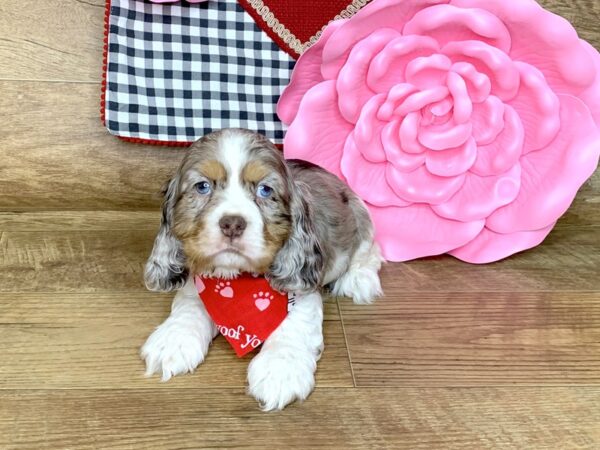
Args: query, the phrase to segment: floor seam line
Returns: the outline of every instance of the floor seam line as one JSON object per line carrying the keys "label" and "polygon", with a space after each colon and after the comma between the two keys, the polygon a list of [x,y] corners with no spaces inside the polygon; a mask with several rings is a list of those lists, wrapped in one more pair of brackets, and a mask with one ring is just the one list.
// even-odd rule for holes
{"label": "floor seam line", "polygon": [[347,334],[339,302],[339,298],[336,298],[336,303],[337,307],[343,334],[346,347],[351,374],[352,377],[353,387],[357,389],[357,386],[355,374],[351,355],[350,348],[348,342]]}

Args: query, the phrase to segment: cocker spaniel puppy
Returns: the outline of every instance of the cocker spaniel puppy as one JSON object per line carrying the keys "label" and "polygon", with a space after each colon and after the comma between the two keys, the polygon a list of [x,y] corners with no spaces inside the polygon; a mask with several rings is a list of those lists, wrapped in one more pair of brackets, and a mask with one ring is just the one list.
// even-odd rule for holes
{"label": "cocker spaniel puppy", "polygon": [[160,228],[145,270],[145,283],[152,291],[172,291],[177,289],[170,316],[150,336],[141,351],[149,375],[160,372],[163,380],[194,370],[204,359],[210,344],[218,331],[202,303],[193,281],[194,273],[230,279],[243,272],[264,274],[276,290],[296,293],[296,303],[282,323],[270,336],[250,364],[248,371],[249,393],[257,399],[265,410],[281,409],[292,401],[305,399],[314,388],[314,373],[323,348],[322,323],[323,313],[320,289],[326,287],[335,295],[351,297],[355,303],[369,303],[382,294],[378,274],[382,261],[378,247],[373,240],[373,229],[368,212],[361,200],[339,179],[322,169],[305,162],[284,160],[280,151],[263,136],[242,129],[226,129],[205,136],[193,144],[166,189]]}

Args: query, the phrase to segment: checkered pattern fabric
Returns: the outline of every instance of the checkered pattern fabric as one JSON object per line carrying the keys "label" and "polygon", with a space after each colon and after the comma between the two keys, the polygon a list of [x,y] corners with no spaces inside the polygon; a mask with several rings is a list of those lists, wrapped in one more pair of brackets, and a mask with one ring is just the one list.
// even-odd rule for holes
{"label": "checkered pattern fabric", "polygon": [[190,142],[213,130],[228,127],[242,127],[261,132],[276,143],[282,143],[285,127],[277,118],[275,108],[282,89],[287,85],[295,61],[275,44],[269,36],[258,27],[250,15],[234,0],[212,0],[198,4],[154,4],[136,0],[112,0],[108,25],[108,46],[105,103],[105,123],[110,132],[121,137],[170,142]]}

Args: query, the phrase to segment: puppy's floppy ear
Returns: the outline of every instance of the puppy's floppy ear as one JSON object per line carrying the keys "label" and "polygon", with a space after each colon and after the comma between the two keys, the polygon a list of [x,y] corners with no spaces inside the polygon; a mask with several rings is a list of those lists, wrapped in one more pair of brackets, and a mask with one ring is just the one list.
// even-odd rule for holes
{"label": "puppy's floppy ear", "polygon": [[302,183],[295,183],[292,190],[290,206],[292,223],[291,232],[289,238],[277,254],[271,267],[268,277],[273,287],[280,290],[304,292],[319,289],[322,280],[324,267],[324,259],[322,247],[319,241],[315,226],[315,220],[314,213],[311,207],[311,196],[308,187]]}
{"label": "puppy's floppy ear", "polygon": [[188,275],[188,271],[185,266],[185,257],[181,243],[173,234],[171,230],[173,218],[173,211],[176,201],[178,180],[176,176],[167,183],[164,191],[164,199],[162,207],[162,215],[160,228],[155,240],[152,252],[146,264],[144,276],[146,287],[152,291],[172,291],[181,287],[185,284]]}

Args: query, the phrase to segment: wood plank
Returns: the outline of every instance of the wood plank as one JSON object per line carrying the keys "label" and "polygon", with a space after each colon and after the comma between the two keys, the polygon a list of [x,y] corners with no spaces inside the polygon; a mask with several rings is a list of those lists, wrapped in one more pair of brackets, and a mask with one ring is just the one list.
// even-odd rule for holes
{"label": "wood plank", "polygon": [[379,389],[317,389],[305,403],[292,405],[282,412],[269,414],[259,412],[253,399],[237,391],[219,389],[211,390],[148,390],[5,391],[0,393],[0,447],[8,450],[26,448],[46,449],[65,448],[92,449],[169,449],[228,448],[261,449],[268,448],[321,449],[494,449],[502,448],[537,449],[598,448],[600,444],[600,392],[598,388],[565,388]]}
{"label": "wood plank", "polygon": [[153,244],[155,231],[141,230],[115,230],[111,231],[75,232],[4,232],[0,242],[0,276],[3,280],[0,286],[0,292],[85,292],[110,291],[114,292],[139,291],[143,289],[143,266]]}
{"label": "wood plank", "polygon": [[0,211],[0,230],[5,231],[36,232],[59,231],[86,231],[109,230],[134,230],[157,231],[160,223],[160,209],[144,211],[105,211],[101,210],[85,211],[71,211],[67,210],[57,211]]}
{"label": "wood plank", "polygon": [[585,226],[579,227],[571,224],[556,228],[542,245],[499,262],[486,265],[470,265],[448,256],[440,256],[402,263],[391,263],[384,265],[381,275],[388,295],[402,295],[406,292],[478,292],[482,291],[515,292],[561,290],[579,291],[600,290],[600,284],[600,226]]}
{"label": "wood plank", "polygon": [[357,386],[445,386],[536,385],[600,385],[600,292],[497,293],[489,292],[465,293],[403,293],[398,289],[388,291],[387,296],[374,305],[361,307],[344,300],[339,301]]}
{"label": "wood plank", "polygon": [[42,2],[35,0],[21,0],[17,2],[0,1],[0,79],[18,79],[88,81],[99,82],[101,78],[104,19],[104,0],[54,0],[50,2]]}
{"label": "wood plank", "polygon": [[[167,383],[160,383],[159,378],[145,379],[144,366],[138,355],[139,349],[149,335],[169,314],[171,297],[163,294],[128,293],[121,295],[77,294],[0,294],[0,353],[2,357],[0,368],[0,389],[33,389],[41,387],[48,389],[113,388],[145,388],[174,390],[185,388],[231,387],[243,392],[246,382],[247,365],[254,353],[239,360],[223,337],[217,337],[205,361],[194,374],[176,377]],[[317,386],[353,386],[347,350],[336,304],[334,300],[326,304],[324,331],[326,348],[317,370]]]}
{"label": "wood plank", "polygon": [[186,149],[138,145],[121,141],[108,133],[99,118],[99,86],[63,83],[0,82],[0,114],[3,118],[3,131],[0,135],[0,210],[42,209],[115,210],[148,209],[157,208],[161,200],[159,193],[163,184],[176,169]]}
{"label": "wood plank", "polygon": [[[141,290],[143,266],[153,244],[156,230],[146,228],[137,230],[127,229],[76,231],[58,231],[4,232],[0,240],[0,275],[4,281],[0,284],[0,292],[117,292]],[[391,297],[398,298],[408,292],[478,292],[482,291],[515,292],[558,290],[583,291],[600,290],[600,278],[597,271],[600,266],[600,227],[556,228],[543,245],[498,263],[482,266],[468,265],[450,257],[443,256],[404,263],[391,263],[384,266],[382,273],[384,288]]]}
{"label": "wood plank", "polygon": [[[78,326],[83,322],[115,323],[115,319],[137,326],[143,327],[150,331],[168,316],[174,293],[152,293],[141,289],[141,291],[116,293],[0,293],[0,323],[9,326],[29,326],[53,324],[57,327],[68,327]],[[340,321],[340,316],[336,300],[327,296],[324,303],[324,321]]]}

